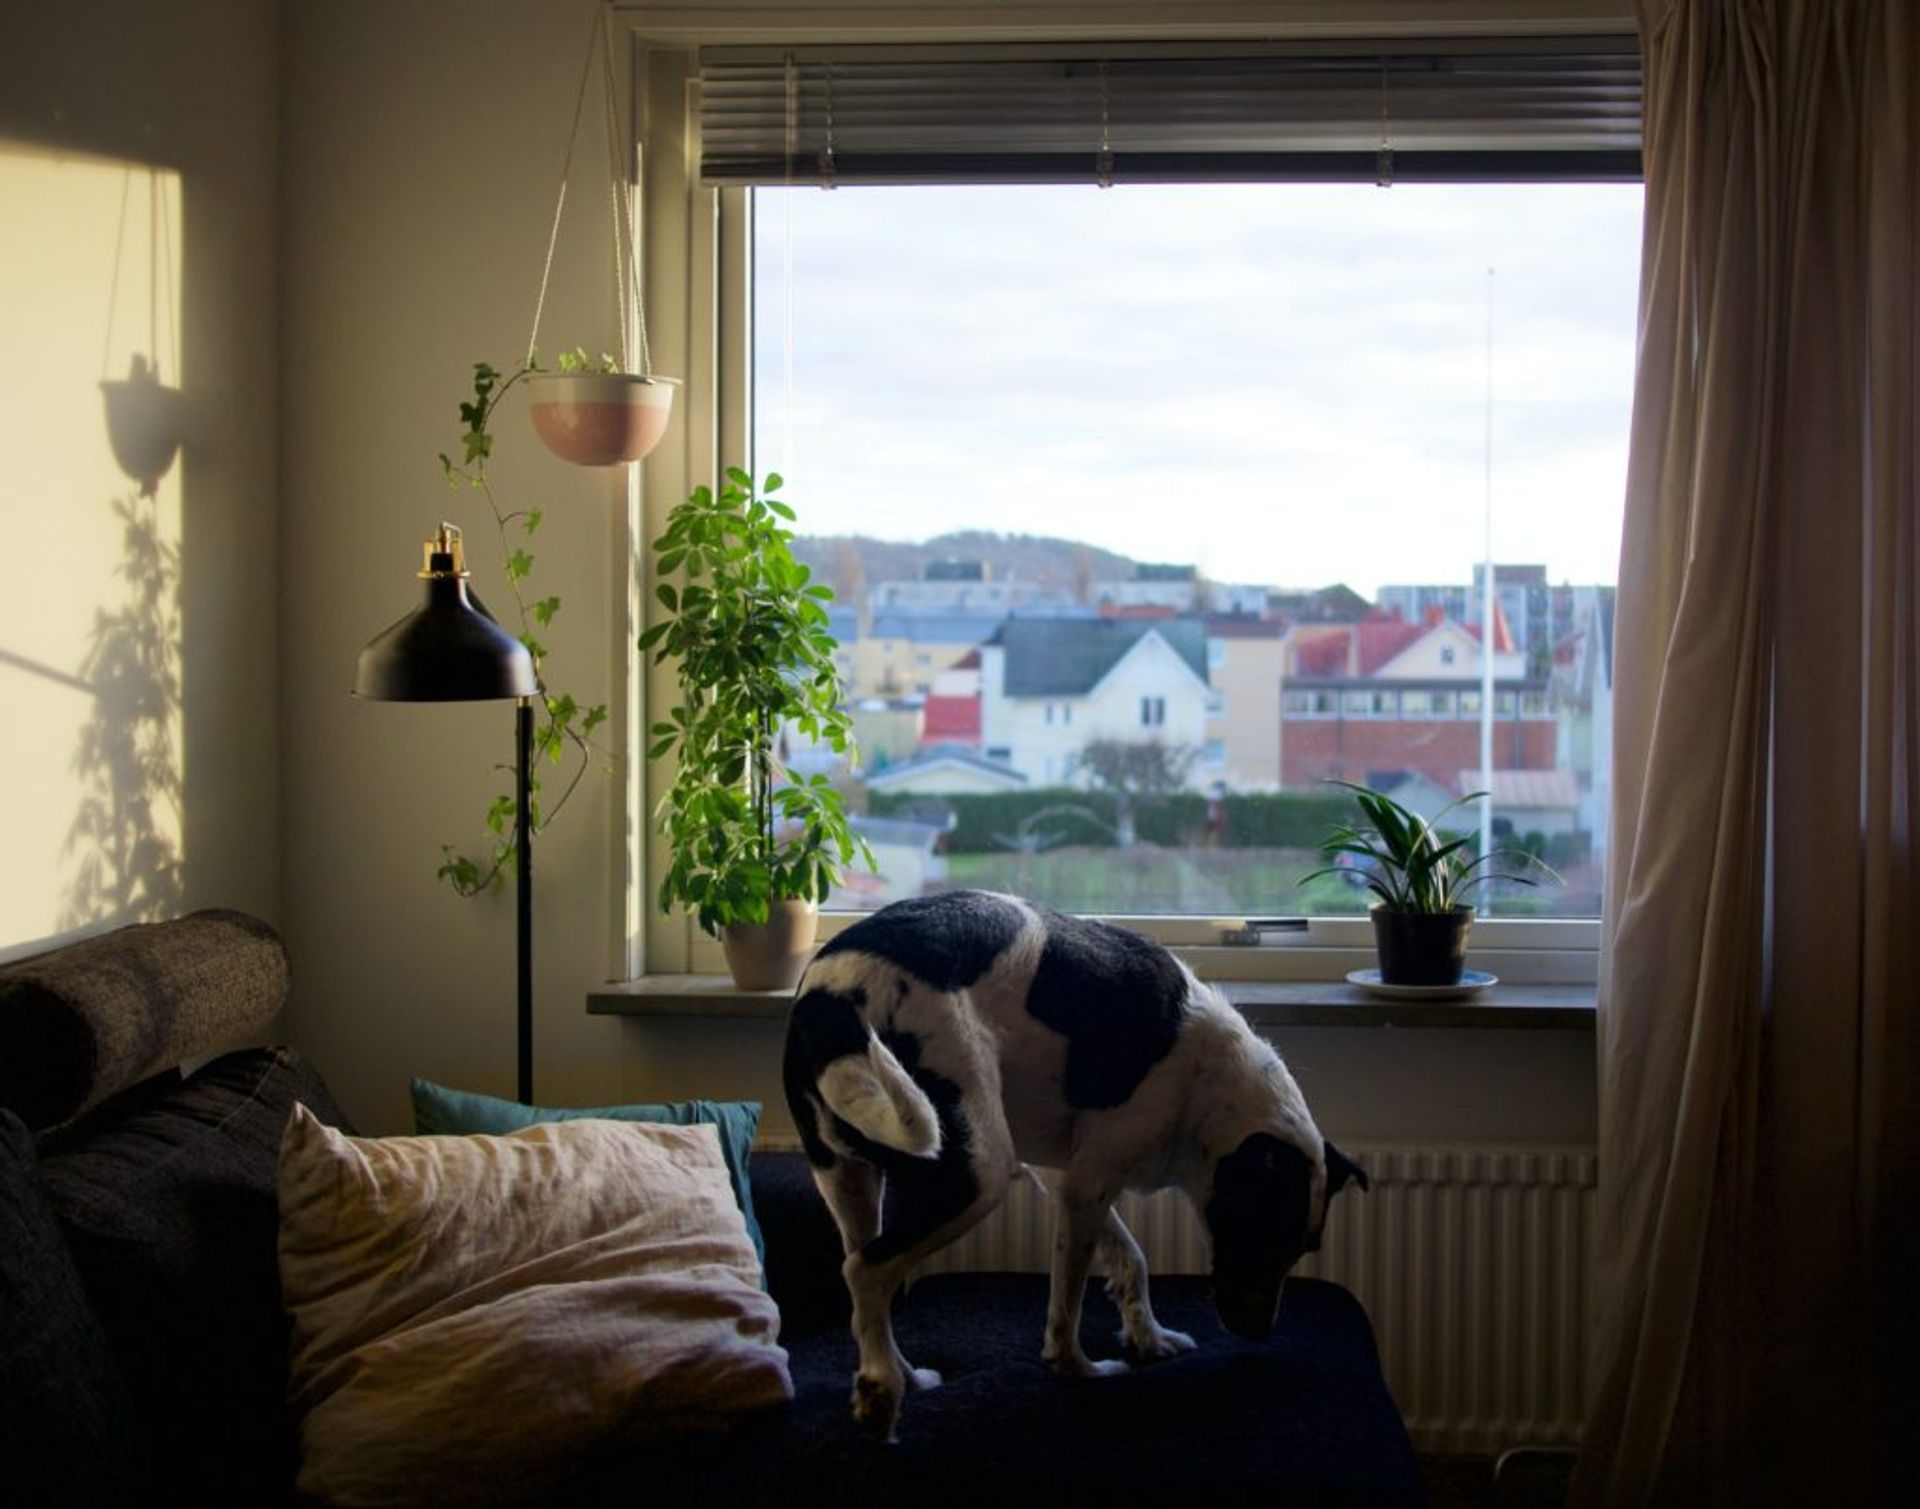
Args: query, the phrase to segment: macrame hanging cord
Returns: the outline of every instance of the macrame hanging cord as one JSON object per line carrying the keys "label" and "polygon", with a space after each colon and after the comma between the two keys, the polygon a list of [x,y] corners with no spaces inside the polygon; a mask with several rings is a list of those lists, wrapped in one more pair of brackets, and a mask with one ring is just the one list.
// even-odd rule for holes
{"label": "macrame hanging cord", "polygon": [[600,57],[614,241],[615,300],[621,314],[619,324],[622,370],[648,379],[652,376],[631,189],[636,178],[627,174],[613,64],[614,18],[611,5],[598,7],[591,27],[571,125],[561,166],[559,187],[535,307],[526,360],[530,368],[536,363],[538,335],[568,190],[571,168],[596,50]]}

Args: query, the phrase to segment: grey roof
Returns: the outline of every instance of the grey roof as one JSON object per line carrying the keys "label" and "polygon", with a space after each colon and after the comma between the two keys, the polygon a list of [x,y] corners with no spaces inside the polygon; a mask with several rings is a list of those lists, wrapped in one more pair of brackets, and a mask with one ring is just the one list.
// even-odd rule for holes
{"label": "grey roof", "polygon": [[1283,612],[1299,621],[1326,623],[1358,621],[1370,611],[1372,604],[1344,584],[1336,584],[1313,590],[1268,592],[1269,611]]}
{"label": "grey roof", "polygon": [[1158,634],[1189,667],[1203,684],[1208,682],[1205,625],[1196,618],[1140,619],[1098,619],[1008,618],[994,638],[1005,648],[1004,692],[1010,696],[1085,695],[1141,640],[1150,634]]}
{"label": "grey roof", "polygon": [[956,612],[917,612],[889,609],[874,613],[870,633],[877,638],[898,638],[920,643],[945,644],[979,644],[988,639],[1006,615],[1004,610],[968,613]]}

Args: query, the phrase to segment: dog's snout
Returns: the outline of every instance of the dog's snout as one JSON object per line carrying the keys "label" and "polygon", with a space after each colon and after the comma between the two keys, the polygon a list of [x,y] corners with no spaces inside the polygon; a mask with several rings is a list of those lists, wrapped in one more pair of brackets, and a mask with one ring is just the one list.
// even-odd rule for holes
{"label": "dog's snout", "polygon": [[1222,1291],[1217,1294],[1217,1309],[1225,1329],[1242,1339],[1259,1342],[1268,1339],[1277,1316],[1279,1291],[1276,1287]]}

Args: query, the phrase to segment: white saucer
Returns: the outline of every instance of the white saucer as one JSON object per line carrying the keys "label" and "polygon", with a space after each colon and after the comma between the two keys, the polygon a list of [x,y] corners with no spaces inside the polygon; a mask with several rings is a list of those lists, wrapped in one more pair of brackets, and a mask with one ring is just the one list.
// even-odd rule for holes
{"label": "white saucer", "polygon": [[1378,969],[1351,971],[1346,977],[1349,983],[1370,994],[1391,999],[1455,999],[1473,996],[1497,983],[1497,977],[1490,973],[1464,969],[1459,983],[1430,985],[1396,984],[1384,982]]}

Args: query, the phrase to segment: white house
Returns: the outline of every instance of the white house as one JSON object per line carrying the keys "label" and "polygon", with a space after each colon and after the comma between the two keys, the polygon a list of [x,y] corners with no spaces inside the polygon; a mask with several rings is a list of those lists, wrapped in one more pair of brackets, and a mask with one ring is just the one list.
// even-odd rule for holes
{"label": "white house", "polygon": [[[1208,731],[1209,686],[1205,627],[1198,619],[1094,619],[1010,618],[981,650],[981,743],[983,753],[1016,769],[1036,785],[1089,784],[1079,767],[1081,753],[1090,742],[1158,743],[1177,751],[1204,752]],[[1196,761],[1187,778],[1197,787],[1211,774]]]}
{"label": "white house", "polygon": [[868,775],[866,783],[868,791],[942,795],[984,793],[1021,789],[1029,784],[1026,776],[1005,764],[984,757],[962,744],[941,744]]}
{"label": "white house", "polygon": [[[1470,628],[1452,620],[1430,617],[1416,636],[1370,673],[1379,680],[1420,680],[1476,677],[1482,673],[1480,637],[1477,624]],[[1518,679],[1526,674],[1525,654],[1515,645],[1504,619],[1496,623],[1494,677],[1502,681]]]}

